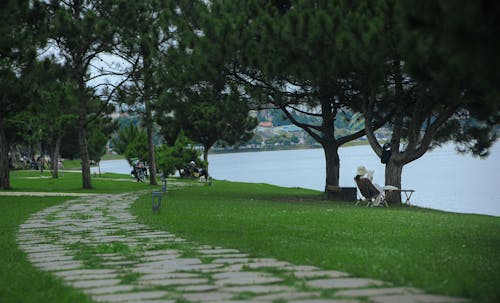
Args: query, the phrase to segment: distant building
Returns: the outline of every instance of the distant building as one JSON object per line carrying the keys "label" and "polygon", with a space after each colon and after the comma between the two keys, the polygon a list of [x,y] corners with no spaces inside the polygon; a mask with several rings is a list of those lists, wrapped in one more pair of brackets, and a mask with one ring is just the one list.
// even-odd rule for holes
{"label": "distant building", "polygon": [[270,121],[262,121],[264,122],[260,122],[258,126],[261,127],[269,128],[273,127],[273,123]]}

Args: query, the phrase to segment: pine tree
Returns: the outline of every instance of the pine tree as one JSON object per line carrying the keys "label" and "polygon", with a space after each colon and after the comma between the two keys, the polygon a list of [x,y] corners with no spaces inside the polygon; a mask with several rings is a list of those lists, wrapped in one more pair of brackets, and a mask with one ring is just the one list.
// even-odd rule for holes
{"label": "pine tree", "polygon": [[41,8],[39,1],[15,0],[0,2],[0,189],[11,189],[9,174],[9,151],[15,133],[11,126],[15,121],[15,116],[28,106],[33,89],[30,85],[29,76],[32,68],[36,61],[36,48],[42,46],[45,41],[43,22],[45,18],[44,12]]}
{"label": "pine tree", "polygon": [[[50,41],[53,45],[58,57],[62,58],[69,73],[69,80],[76,85],[76,95],[78,103],[78,116],[77,120],[80,151],[82,163],[82,186],[86,189],[92,188],[90,173],[88,138],[89,123],[98,118],[102,112],[107,106],[116,90],[127,80],[126,78],[117,83],[103,82],[95,84],[96,79],[113,74],[101,67],[96,67],[96,62],[103,61],[100,56],[111,53],[116,43],[116,30],[111,22],[116,6],[114,1],[84,0],[74,0],[62,1],[52,0],[45,3],[50,15]],[[100,107],[92,107],[91,103],[95,101],[94,94],[101,94],[103,103]]]}

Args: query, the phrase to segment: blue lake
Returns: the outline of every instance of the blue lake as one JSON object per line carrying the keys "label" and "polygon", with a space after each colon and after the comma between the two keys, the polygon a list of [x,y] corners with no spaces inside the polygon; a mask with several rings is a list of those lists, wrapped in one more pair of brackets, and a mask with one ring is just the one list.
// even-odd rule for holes
{"label": "blue lake", "polygon": [[[405,166],[403,170],[402,185],[403,189],[414,189],[416,193],[412,197],[412,203],[419,206],[455,212],[484,214],[500,216],[500,144],[496,144],[491,150],[490,156],[483,160],[467,155],[461,155],[456,152],[454,146],[448,145],[427,153],[421,158]],[[215,179],[258,183],[266,183],[289,187],[298,187],[323,190],[325,182],[325,161],[322,149],[309,149],[305,150],[296,150],[219,154],[209,155],[210,173]],[[353,178],[359,165],[363,165],[368,169],[375,171],[373,182],[384,185],[384,167],[368,145],[340,148],[341,165],[340,170],[340,186],[355,186]],[[124,173],[130,173],[130,168],[124,160],[101,161],[101,171]]]}

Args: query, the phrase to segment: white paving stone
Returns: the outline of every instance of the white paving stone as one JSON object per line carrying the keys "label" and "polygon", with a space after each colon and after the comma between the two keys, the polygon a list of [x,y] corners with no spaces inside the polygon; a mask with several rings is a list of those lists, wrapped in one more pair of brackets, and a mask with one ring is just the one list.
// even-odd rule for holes
{"label": "white paving stone", "polygon": [[171,249],[167,250],[153,250],[144,252],[144,255],[147,256],[167,255],[179,255],[180,253],[180,251],[175,249]]}
{"label": "white paving stone", "polygon": [[294,288],[288,286],[272,285],[252,285],[250,286],[246,286],[224,287],[223,290],[225,291],[235,293],[247,292],[258,293],[263,293],[284,292],[291,292],[295,290]]}
{"label": "white paving stone", "polygon": [[181,273],[172,272],[172,273],[147,274],[140,277],[140,280],[152,280],[171,279],[192,278],[199,278],[200,276],[199,274],[191,273]]}
{"label": "white paving stone", "polygon": [[152,299],[157,299],[168,295],[168,292],[164,291],[149,291],[147,292],[141,292],[125,293],[105,295],[100,295],[91,297],[96,301],[99,302],[123,302],[143,300]]}
{"label": "white paving stone", "polygon": [[304,292],[289,292],[270,294],[254,298],[254,300],[261,301],[267,301],[284,300],[288,301],[289,300],[311,298],[318,297],[322,294],[319,292],[308,292],[302,291]]}
{"label": "white paving stone", "polygon": [[309,278],[326,277],[333,278],[344,277],[349,276],[349,274],[344,272],[338,271],[297,271],[299,272],[294,272],[294,276],[298,278]]}
{"label": "white paving stone", "polygon": [[85,293],[92,295],[98,295],[115,293],[132,291],[135,287],[136,286],[130,285],[115,285],[117,286],[104,287],[85,289],[84,292]]}
{"label": "white paving stone", "polygon": [[92,280],[74,281],[70,282],[71,285],[78,288],[92,288],[110,286],[118,285],[122,281],[119,279],[106,279],[104,280]]}
{"label": "white paving stone", "polygon": [[213,291],[219,288],[218,286],[214,285],[190,285],[186,286],[180,286],[175,288],[179,291],[181,291],[186,293],[195,292],[206,292]]}
{"label": "white paving stone", "polygon": [[224,254],[235,253],[239,253],[241,252],[235,249],[224,249],[220,248],[222,249],[202,249],[197,251],[201,254]]}
{"label": "white paving stone", "polygon": [[268,284],[272,283],[281,282],[282,279],[271,275],[266,273],[254,272],[242,271],[240,272],[229,272],[217,273],[211,276],[214,279],[216,279],[215,283],[218,285],[241,285],[264,284]]}
{"label": "white paving stone", "polygon": [[160,286],[166,286],[183,285],[187,285],[204,284],[208,283],[208,279],[204,278],[187,278],[183,279],[172,279],[150,280],[141,280],[141,284],[145,285]]}
{"label": "white paving stone", "polygon": [[219,259],[226,258],[224,259],[235,258],[249,258],[249,254],[243,253],[229,253],[227,254],[206,254],[202,255],[202,257],[211,258],[215,258]]}
{"label": "white paving stone", "polygon": [[359,288],[363,287],[383,285],[384,283],[381,281],[369,279],[357,278],[340,278],[338,279],[329,279],[311,280],[306,282],[307,286],[315,288],[327,289],[334,288]]}
{"label": "white paving stone", "polygon": [[224,258],[222,259],[217,259],[213,260],[213,263],[218,264],[234,264],[241,263],[245,264],[251,262],[251,259],[247,258]]}
{"label": "white paving stone", "polygon": [[116,274],[97,274],[93,275],[83,275],[67,276],[63,278],[67,281],[84,280],[93,280],[112,279],[116,278],[119,276]]}
{"label": "white paving stone", "polygon": [[370,300],[376,303],[452,303],[467,302],[467,300],[459,298],[455,298],[446,296],[435,295],[425,294],[414,294],[410,295],[390,295],[382,296],[370,297]]}
{"label": "white paving stone", "polygon": [[85,275],[94,275],[107,274],[111,274],[116,273],[116,271],[111,269],[82,269],[78,270],[75,270],[61,271],[54,273],[56,275],[62,277],[76,276]]}
{"label": "white paving stone", "polygon": [[385,295],[400,294],[412,294],[421,293],[422,291],[418,289],[414,288],[402,287],[395,288],[377,288],[359,289],[341,290],[334,293],[338,296],[362,297],[375,296]]}
{"label": "white paving stone", "polygon": [[167,260],[171,260],[179,258],[180,254],[169,254],[165,255],[163,254],[159,254],[161,255],[148,256],[141,258],[141,261],[145,262],[160,261]]}
{"label": "white paving stone", "polygon": [[207,302],[213,301],[218,302],[232,298],[235,295],[231,293],[221,292],[206,292],[202,293],[190,293],[180,295],[185,299],[191,301],[198,301]]}
{"label": "white paving stone", "polygon": [[307,300],[296,300],[288,301],[288,303],[354,303],[361,302],[357,300],[343,299],[309,299]]}
{"label": "white paving stone", "polygon": [[56,261],[46,262],[34,263],[35,266],[48,271],[62,271],[66,270],[82,268],[84,264],[80,261],[76,260],[74,261]]}

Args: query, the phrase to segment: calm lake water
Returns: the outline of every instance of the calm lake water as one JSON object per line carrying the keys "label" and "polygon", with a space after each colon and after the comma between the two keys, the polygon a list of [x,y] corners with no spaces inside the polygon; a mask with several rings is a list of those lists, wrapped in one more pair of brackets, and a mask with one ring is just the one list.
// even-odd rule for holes
{"label": "calm lake water", "polygon": [[[403,189],[412,189],[416,191],[412,197],[412,203],[419,206],[461,213],[473,213],[500,216],[500,144],[497,143],[491,150],[490,156],[485,161],[468,155],[460,155],[456,153],[454,146],[448,145],[426,154],[421,158],[405,166],[403,170],[402,185]],[[209,155],[210,172],[214,179],[259,183],[266,183],[289,187],[299,187],[319,190],[323,190],[325,182],[325,161],[322,149],[297,150],[221,154]],[[340,171],[340,185],[356,187],[353,178],[359,165],[363,165],[368,169],[375,171],[373,182],[384,185],[384,166],[374,154],[369,146],[354,146],[340,149],[341,166]],[[130,173],[130,168],[124,160],[101,161],[101,171],[124,173]]]}

